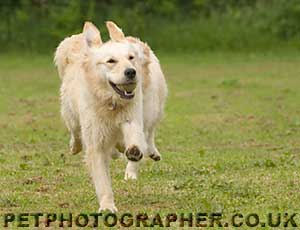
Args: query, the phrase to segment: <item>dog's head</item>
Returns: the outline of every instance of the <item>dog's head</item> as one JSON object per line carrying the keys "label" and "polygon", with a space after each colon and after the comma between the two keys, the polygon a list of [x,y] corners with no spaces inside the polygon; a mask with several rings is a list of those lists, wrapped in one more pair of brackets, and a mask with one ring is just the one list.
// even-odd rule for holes
{"label": "dog's head", "polygon": [[128,100],[134,98],[136,88],[139,81],[137,70],[136,54],[135,49],[131,44],[114,41],[110,41],[105,43],[102,43],[99,30],[90,22],[86,22],[83,31],[83,38],[85,45],[86,57],[85,68],[88,73],[87,75],[91,80],[91,81],[95,88],[97,84],[101,85],[101,89],[109,90],[113,93],[117,94],[120,98]]}
{"label": "dog's head", "polygon": [[106,24],[111,40],[112,41],[131,45],[133,48],[134,53],[136,58],[135,59],[137,65],[137,72],[143,77],[141,77],[143,81],[143,86],[146,87],[149,81],[149,65],[151,61],[150,55],[151,51],[151,50],[148,45],[137,38],[132,37],[128,36],[125,37],[124,33],[122,31],[115,23],[111,21],[107,21]]}

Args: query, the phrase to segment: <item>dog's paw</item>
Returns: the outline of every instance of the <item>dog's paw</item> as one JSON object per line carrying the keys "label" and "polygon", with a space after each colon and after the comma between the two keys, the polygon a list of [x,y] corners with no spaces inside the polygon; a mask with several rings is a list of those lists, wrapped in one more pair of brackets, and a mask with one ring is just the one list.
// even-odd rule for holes
{"label": "dog's paw", "polygon": [[153,149],[148,152],[150,152],[149,156],[152,160],[156,161],[160,161],[162,158],[159,152],[156,148],[153,148]]}
{"label": "dog's paw", "polygon": [[137,180],[137,179],[138,176],[136,172],[126,170],[124,179],[127,180]]}
{"label": "dog's paw", "polygon": [[70,150],[71,154],[75,155],[75,154],[79,153],[82,149],[82,145],[80,140],[77,140],[73,138],[71,138],[70,143]]}
{"label": "dog's paw", "polygon": [[138,161],[142,159],[143,155],[142,153],[137,146],[134,145],[130,147],[125,150],[125,154],[128,159],[128,160],[133,161]]}
{"label": "dog's paw", "polygon": [[150,154],[149,156],[152,160],[156,161],[160,161],[161,159],[161,155],[155,154]]}
{"label": "dog's paw", "polygon": [[99,213],[102,212],[110,212],[114,213],[118,212],[118,210],[114,204],[115,203],[109,203],[109,202],[107,203],[105,202],[100,204]]}
{"label": "dog's paw", "polygon": [[136,180],[138,176],[139,162],[128,161],[125,172],[125,178],[123,179],[128,180]]}

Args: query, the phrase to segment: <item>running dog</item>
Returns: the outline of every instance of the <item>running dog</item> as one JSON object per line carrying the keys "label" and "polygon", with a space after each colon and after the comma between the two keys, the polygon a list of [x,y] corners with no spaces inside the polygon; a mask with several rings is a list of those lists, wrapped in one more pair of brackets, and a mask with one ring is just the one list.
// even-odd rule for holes
{"label": "running dog", "polygon": [[99,211],[104,210],[117,211],[114,201],[109,172],[109,163],[111,159],[122,155],[119,151],[123,146],[124,153],[128,160],[124,179],[137,179],[138,165],[143,156],[148,156],[156,161],[160,160],[161,156],[156,147],[154,141],[155,129],[162,117],[167,93],[167,86],[158,60],[148,45],[136,38],[130,37],[125,37],[121,29],[114,22],[107,22],[107,26],[111,40],[105,43],[102,42],[99,30],[91,22],[85,22],[82,33],[64,39],[57,48],[54,59],[61,81],[61,111],[62,117],[70,133],[70,150],[74,155],[84,149],[85,157],[95,188],[100,207]]}

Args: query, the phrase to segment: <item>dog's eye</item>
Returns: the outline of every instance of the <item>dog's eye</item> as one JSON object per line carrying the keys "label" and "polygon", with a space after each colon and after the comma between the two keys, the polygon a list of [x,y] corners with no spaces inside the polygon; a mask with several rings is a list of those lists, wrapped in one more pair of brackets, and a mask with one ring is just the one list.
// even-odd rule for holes
{"label": "dog's eye", "polygon": [[134,58],[134,56],[130,55],[129,58],[129,60],[133,60]]}
{"label": "dog's eye", "polygon": [[117,62],[117,61],[113,59],[110,59],[106,62],[108,63],[112,63],[110,64],[115,63]]}

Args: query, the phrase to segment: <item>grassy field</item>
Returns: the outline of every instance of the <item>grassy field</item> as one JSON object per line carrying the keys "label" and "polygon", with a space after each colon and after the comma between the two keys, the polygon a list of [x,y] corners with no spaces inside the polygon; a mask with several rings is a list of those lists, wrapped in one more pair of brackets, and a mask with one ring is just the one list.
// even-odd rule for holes
{"label": "grassy field", "polygon": [[[133,213],[146,212],[150,215],[158,213],[222,212],[225,220],[230,220],[232,215],[238,212],[244,215],[255,212],[260,215],[262,221],[266,222],[268,213],[291,213],[299,211],[300,193],[300,89],[300,57],[296,52],[280,53],[273,54],[230,54],[218,53],[198,55],[159,55],[167,79],[170,92],[166,108],[165,117],[160,127],[156,140],[158,146],[163,156],[163,162],[146,161],[143,165],[138,181],[124,181],[125,160],[119,159],[112,162],[112,174],[116,205],[120,213],[129,212]],[[68,153],[68,134],[60,118],[59,105],[59,80],[50,56],[30,56],[2,55],[0,59],[0,213],[15,212],[39,212],[90,213],[99,210],[94,190],[83,162],[83,153],[73,156]],[[296,218],[300,226],[300,217]]]}

